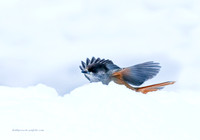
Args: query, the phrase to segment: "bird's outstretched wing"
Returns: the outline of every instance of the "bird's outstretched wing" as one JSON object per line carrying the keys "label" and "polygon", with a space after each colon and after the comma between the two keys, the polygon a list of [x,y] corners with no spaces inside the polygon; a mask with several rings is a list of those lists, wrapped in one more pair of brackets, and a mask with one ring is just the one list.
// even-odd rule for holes
{"label": "bird's outstretched wing", "polygon": [[148,62],[147,62],[139,64],[129,67],[123,69],[115,73],[112,74],[115,75],[120,75],[121,79],[127,83],[134,85],[139,86],[145,82],[146,81],[154,77],[155,76],[156,76],[160,69],[159,63],[156,63],[152,61]]}

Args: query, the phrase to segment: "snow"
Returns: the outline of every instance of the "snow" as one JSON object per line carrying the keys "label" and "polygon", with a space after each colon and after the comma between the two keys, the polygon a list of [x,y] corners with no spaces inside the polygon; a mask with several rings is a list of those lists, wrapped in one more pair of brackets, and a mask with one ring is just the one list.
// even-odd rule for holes
{"label": "snow", "polygon": [[144,140],[148,139],[161,140],[176,140],[178,139],[187,140],[191,139],[196,140],[200,139],[199,129],[200,123],[199,119],[200,117],[200,96],[199,92],[191,91],[178,91],[176,92],[163,90],[146,94],[137,93],[126,88],[112,83],[107,86],[100,83],[91,83],[79,87],[62,97],[58,95],[55,89],[42,84],[25,88],[14,88],[3,86],[0,87],[0,110],[1,114],[0,124],[1,138],[6,139],[59,139],[78,140],[82,139],[93,140],[111,139]]}

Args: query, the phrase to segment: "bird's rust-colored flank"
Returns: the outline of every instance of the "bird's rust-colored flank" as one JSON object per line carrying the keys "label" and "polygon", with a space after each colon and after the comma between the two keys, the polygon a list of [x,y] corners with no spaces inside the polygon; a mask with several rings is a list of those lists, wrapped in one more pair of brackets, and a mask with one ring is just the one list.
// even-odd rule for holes
{"label": "bird's rust-colored flank", "polygon": [[119,84],[124,85],[128,88],[132,90],[137,91],[137,89],[131,86],[126,82],[123,80],[123,75],[124,75],[128,72],[126,71],[130,71],[129,70],[125,68],[125,69],[122,70],[114,73],[112,75],[112,79],[115,83]]}
{"label": "bird's rust-colored flank", "polygon": [[119,84],[124,85],[128,88],[137,92],[143,92],[141,93],[145,94],[149,92],[156,91],[167,85],[170,85],[175,83],[175,81],[172,81],[160,83],[147,86],[141,87],[133,87],[126,82],[124,81],[123,76],[124,75],[126,75],[129,71],[129,69],[128,68],[124,68],[126,69],[122,69],[121,71],[116,72],[112,74],[112,79],[115,83]]}

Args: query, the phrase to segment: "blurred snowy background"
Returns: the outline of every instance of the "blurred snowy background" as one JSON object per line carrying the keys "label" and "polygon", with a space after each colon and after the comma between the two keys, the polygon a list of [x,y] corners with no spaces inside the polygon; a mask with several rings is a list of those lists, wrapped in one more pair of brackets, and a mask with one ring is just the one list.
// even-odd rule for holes
{"label": "blurred snowy background", "polygon": [[174,90],[179,89],[191,89],[198,90],[200,76],[198,73],[200,69],[199,61],[200,43],[200,1],[196,0],[170,0],[166,1],[150,0],[103,0],[99,1],[89,0],[50,0],[31,0],[27,1],[19,0],[0,0],[0,85],[15,87],[25,87],[41,83],[56,89],[60,95],[68,93],[75,88],[88,82],[86,78],[81,74],[79,69],[80,61],[92,56],[110,59],[115,63],[122,67],[129,66],[147,61],[152,61],[160,62],[162,67],[160,72],[155,79],[146,84],[170,80],[177,80],[175,87],[170,87]]}

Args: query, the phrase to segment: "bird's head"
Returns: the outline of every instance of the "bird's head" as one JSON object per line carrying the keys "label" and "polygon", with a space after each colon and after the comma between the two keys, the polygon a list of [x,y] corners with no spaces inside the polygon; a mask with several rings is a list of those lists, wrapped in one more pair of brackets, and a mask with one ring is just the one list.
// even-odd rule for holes
{"label": "bird's head", "polygon": [[85,70],[82,70],[82,73],[89,74],[91,73],[96,74],[101,73],[105,73],[109,70],[108,69],[105,64],[94,63],[96,64],[92,64],[88,66]]}
{"label": "bird's head", "polygon": [[98,82],[102,80],[101,78],[108,72],[108,69],[107,69],[105,64],[101,64],[95,63],[96,64],[92,64],[88,66],[88,67],[83,70],[82,71],[82,72],[86,77],[87,78],[92,82]]}
{"label": "bird's head", "polygon": [[112,61],[98,58],[97,59],[93,57],[92,58],[91,60],[87,58],[86,61],[86,63],[82,61],[81,62],[82,65],[80,67],[81,71],[90,82],[99,82],[103,80],[107,75],[108,77],[108,72],[110,69],[109,65],[113,65],[113,62]]}

